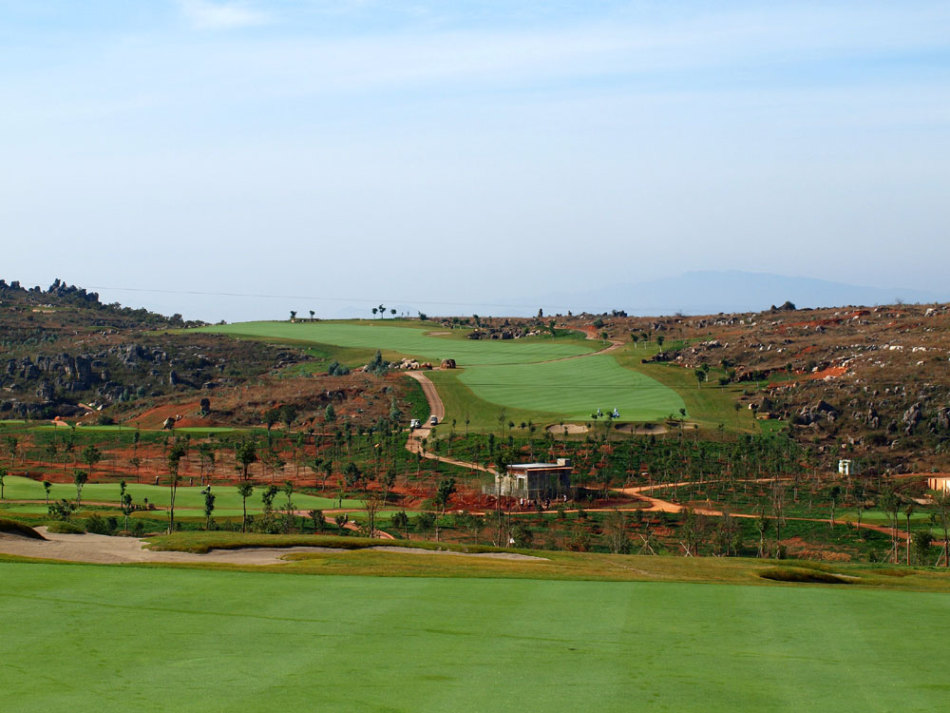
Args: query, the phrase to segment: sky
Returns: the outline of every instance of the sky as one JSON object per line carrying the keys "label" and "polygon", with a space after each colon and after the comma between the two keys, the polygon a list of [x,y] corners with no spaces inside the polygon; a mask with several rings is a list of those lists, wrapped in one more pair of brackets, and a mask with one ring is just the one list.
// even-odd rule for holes
{"label": "sky", "polygon": [[513,314],[533,310],[540,295],[646,281],[696,270],[768,272],[885,287],[944,288],[950,247],[950,2],[935,2],[558,1],[194,0],[0,0],[0,278],[46,287],[56,278],[101,292],[103,300],[211,321],[286,317],[291,309],[320,316],[361,315],[380,303],[410,314]]}

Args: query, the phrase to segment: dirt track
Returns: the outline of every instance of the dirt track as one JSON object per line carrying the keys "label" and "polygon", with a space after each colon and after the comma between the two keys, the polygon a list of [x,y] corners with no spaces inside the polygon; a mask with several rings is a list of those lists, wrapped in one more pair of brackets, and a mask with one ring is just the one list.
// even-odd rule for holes
{"label": "dirt track", "polygon": [[406,371],[407,376],[416,380],[421,386],[429,404],[430,412],[430,416],[436,416],[440,424],[444,420],[445,414],[444,405],[433,382],[426,376],[422,373],[418,371]]}

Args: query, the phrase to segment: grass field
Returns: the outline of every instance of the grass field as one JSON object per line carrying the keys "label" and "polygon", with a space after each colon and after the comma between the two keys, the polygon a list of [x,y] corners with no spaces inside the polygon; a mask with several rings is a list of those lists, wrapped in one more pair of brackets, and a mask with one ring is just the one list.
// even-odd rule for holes
{"label": "grass field", "polygon": [[605,413],[617,407],[623,421],[650,421],[664,418],[671,414],[678,414],[684,403],[677,393],[647,376],[620,366],[610,353],[585,358],[526,365],[480,366],[467,369],[458,376],[459,380],[481,399],[500,406],[530,410],[545,413],[556,413],[566,420],[588,420],[599,407]]}
{"label": "grass field", "polygon": [[577,338],[564,338],[538,337],[530,339],[501,341],[464,339],[461,331],[443,331],[416,323],[388,324],[337,322],[294,323],[284,322],[251,322],[211,326],[198,330],[261,339],[275,339],[302,343],[325,344],[367,350],[380,350],[385,354],[410,356],[437,362],[447,358],[454,358],[460,366],[483,364],[510,364],[535,362],[587,353],[595,350],[597,346]]}
{"label": "grass field", "polygon": [[[545,422],[588,420],[593,412],[618,408],[624,421],[654,421],[689,407],[675,390],[634,368],[635,359],[627,358],[623,367],[611,353],[575,359],[566,358],[588,355],[604,345],[575,336],[554,338],[546,335],[520,340],[496,341],[465,339],[463,329],[439,333],[416,323],[386,324],[339,322],[302,323],[256,322],[210,327],[205,329],[243,337],[289,340],[300,343],[327,344],[358,350],[362,356],[368,348],[378,348],[387,356],[406,355],[434,361],[453,357],[461,368],[457,371],[430,375],[437,384],[446,407],[446,418],[462,424],[468,418],[470,430],[498,429],[498,416],[503,409],[507,420]],[[637,353],[637,358],[653,353],[644,348]]]}
{"label": "grass field", "polygon": [[943,668],[950,646],[944,632],[950,620],[948,595],[841,588],[436,578],[319,577],[172,568],[118,567],[0,562],[0,661],[4,711],[258,711],[598,711],[930,711],[944,708],[950,688]]}
{"label": "grass field", "polygon": [[[18,476],[6,476],[5,481],[5,500],[0,501],[0,510],[39,513],[47,512],[44,489],[41,482]],[[142,506],[145,498],[158,507],[167,507],[170,502],[170,489],[164,482],[158,486],[130,482],[127,486],[135,504]],[[216,499],[214,513],[216,517],[233,517],[242,515],[242,500],[234,486],[213,486]],[[199,486],[179,486],[176,497],[176,515],[184,516],[200,514],[203,519],[204,497]],[[82,490],[83,505],[96,502],[108,503],[118,506],[120,502],[120,487],[114,483],[87,483]],[[297,510],[337,508],[338,500],[331,497],[324,498],[295,492],[292,499]],[[62,499],[74,500],[76,496],[75,486],[71,484],[53,484],[50,493],[50,501]],[[247,503],[249,513],[258,513],[262,511],[261,497],[264,487],[258,485]],[[357,500],[343,499],[343,508],[362,508],[362,502]],[[286,499],[282,491],[275,499],[274,504],[277,508],[283,507]],[[40,503],[16,503],[25,500],[45,501]]]}

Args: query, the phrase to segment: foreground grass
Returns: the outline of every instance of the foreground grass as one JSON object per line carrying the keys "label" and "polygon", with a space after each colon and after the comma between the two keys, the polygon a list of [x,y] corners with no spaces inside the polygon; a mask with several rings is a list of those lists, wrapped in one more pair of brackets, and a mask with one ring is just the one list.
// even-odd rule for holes
{"label": "foreground grass", "polygon": [[1,684],[5,711],[231,710],[438,711],[627,711],[634,709],[681,711],[910,711],[943,709],[948,691],[942,664],[950,650],[944,631],[950,615],[950,598],[944,595],[821,587],[811,588],[482,579],[343,577],[282,577],[256,573],[159,568],[0,563]]}

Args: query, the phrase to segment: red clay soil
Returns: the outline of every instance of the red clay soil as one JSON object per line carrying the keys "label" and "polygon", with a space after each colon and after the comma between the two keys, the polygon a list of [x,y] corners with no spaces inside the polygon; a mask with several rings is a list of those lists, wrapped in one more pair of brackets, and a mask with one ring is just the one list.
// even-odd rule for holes
{"label": "red clay soil", "polygon": [[160,429],[167,418],[175,418],[182,415],[181,420],[175,423],[180,427],[193,424],[186,424],[186,421],[197,421],[197,426],[208,426],[213,425],[205,419],[198,419],[193,416],[200,410],[200,401],[168,404],[154,407],[129,420],[126,425],[135,426],[144,429]]}
{"label": "red clay soil", "polygon": [[782,539],[781,544],[785,546],[789,557],[796,559],[802,559],[822,561],[843,562],[851,561],[851,555],[845,552],[835,551],[826,547],[813,543],[809,543],[798,537]]}

